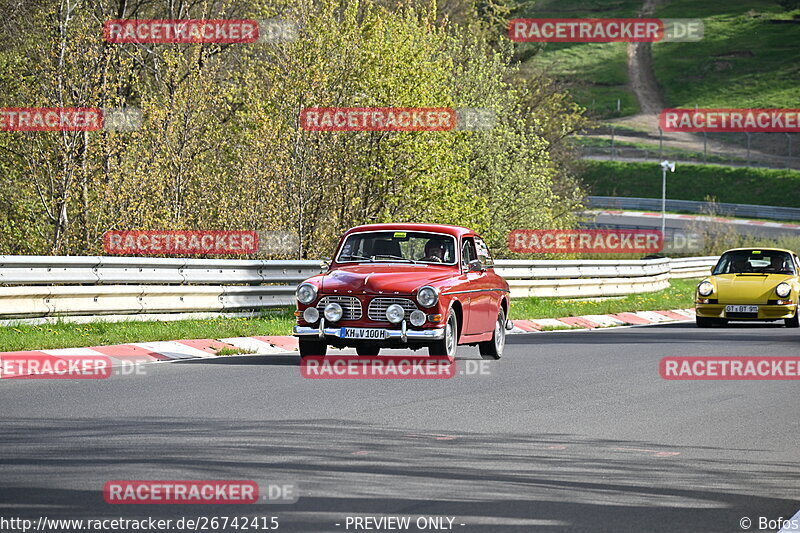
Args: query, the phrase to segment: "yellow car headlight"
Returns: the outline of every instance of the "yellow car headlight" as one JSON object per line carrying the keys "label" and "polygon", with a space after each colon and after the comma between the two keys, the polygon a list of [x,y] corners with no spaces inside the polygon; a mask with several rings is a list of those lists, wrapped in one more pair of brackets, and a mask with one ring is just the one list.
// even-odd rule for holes
{"label": "yellow car headlight", "polygon": [[698,285],[698,291],[699,295],[704,296],[709,296],[714,291],[714,287],[712,283],[707,280],[705,280]]}
{"label": "yellow car headlight", "polygon": [[788,283],[782,282],[778,284],[775,290],[777,295],[782,298],[787,297],[791,292],[791,287]]}

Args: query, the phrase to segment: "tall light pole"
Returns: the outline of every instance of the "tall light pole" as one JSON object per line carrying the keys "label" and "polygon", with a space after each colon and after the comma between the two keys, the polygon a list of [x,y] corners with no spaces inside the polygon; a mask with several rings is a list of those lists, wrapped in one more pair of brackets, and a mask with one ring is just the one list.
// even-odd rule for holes
{"label": "tall light pole", "polygon": [[666,200],[666,175],[667,169],[674,173],[675,169],[675,163],[664,160],[660,164],[662,171],[662,218],[661,222],[662,242],[664,242],[666,238],[665,233],[665,222]]}

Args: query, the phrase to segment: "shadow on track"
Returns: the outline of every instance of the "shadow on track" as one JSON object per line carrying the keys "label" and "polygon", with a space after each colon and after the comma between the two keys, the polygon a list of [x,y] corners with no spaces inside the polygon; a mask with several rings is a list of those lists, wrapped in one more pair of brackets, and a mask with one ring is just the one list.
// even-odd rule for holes
{"label": "shadow on track", "polygon": [[[575,435],[526,433],[498,434],[437,434],[338,420],[241,421],[236,420],[168,418],[43,420],[23,419],[0,421],[0,498],[4,515],[29,517],[88,518],[116,517],[131,518],[212,515],[281,516],[281,531],[335,531],[333,524],[348,515],[380,514],[453,516],[471,526],[463,531],[495,532],[568,531],[730,532],[736,530],[740,516],[791,516],[798,504],[791,498],[756,496],[752,494],[786,493],[786,487],[797,486],[800,476],[797,464],[747,460],[747,452],[733,465],[723,455],[733,450],[702,447],[667,448],[655,443],[582,438]],[[301,499],[295,505],[243,506],[107,505],[101,495],[104,482],[114,479],[251,479],[263,484],[278,480],[298,483]],[[742,487],[758,487],[743,495]]]}

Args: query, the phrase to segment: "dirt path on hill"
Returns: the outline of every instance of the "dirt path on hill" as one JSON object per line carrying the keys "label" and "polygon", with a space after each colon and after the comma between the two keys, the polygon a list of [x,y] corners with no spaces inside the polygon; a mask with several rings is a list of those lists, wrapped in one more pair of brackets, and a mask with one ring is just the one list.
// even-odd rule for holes
{"label": "dirt path on hill", "polygon": [[[627,49],[627,58],[629,86],[639,102],[641,110],[639,114],[607,121],[611,124],[635,129],[647,132],[643,136],[621,135],[617,134],[614,138],[623,141],[654,143],[657,147],[659,138],[658,115],[665,106],[663,96],[654,72],[652,49],[652,43],[629,43]],[[678,148],[702,153],[704,148],[704,135],[679,132],[663,133],[663,147],[668,148]],[[747,150],[742,146],[722,142],[709,138],[707,142],[707,153],[734,158],[744,158]],[[750,161],[779,165],[785,163],[785,158],[757,150],[751,148]],[[644,0],[638,16],[642,18],[651,18],[658,6],[670,0]],[[595,137],[610,139],[610,135],[600,134]],[[785,139],[776,139],[776,143],[784,143]]]}

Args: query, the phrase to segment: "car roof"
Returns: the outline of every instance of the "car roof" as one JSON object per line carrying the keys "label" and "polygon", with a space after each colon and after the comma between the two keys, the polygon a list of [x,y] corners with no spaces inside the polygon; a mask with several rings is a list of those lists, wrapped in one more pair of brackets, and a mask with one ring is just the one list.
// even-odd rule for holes
{"label": "car roof", "polygon": [[386,223],[382,224],[372,224],[357,226],[348,230],[346,234],[370,231],[393,230],[404,230],[424,232],[431,232],[448,234],[456,237],[460,237],[468,235],[475,235],[474,231],[468,228],[459,226],[439,224],[400,223],[399,223]]}
{"label": "car roof", "polygon": [[743,248],[736,248],[727,250],[723,253],[738,251],[750,251],[754,250],[773,251],[777,251],[784,252],[792,254],[795,254],[795,252],[791,250],[779,248],[763,247],[747,247]]}

